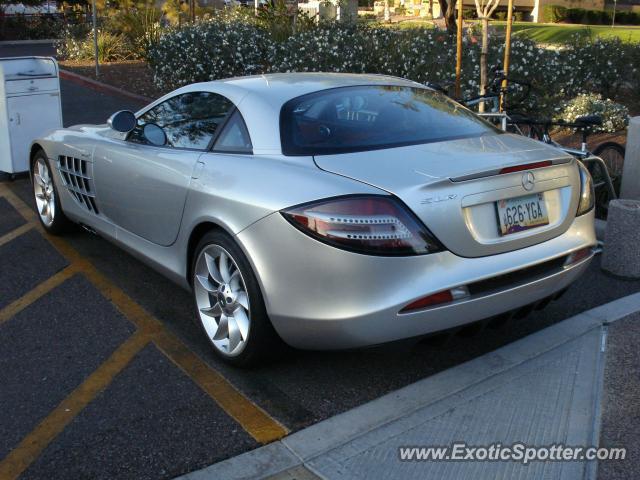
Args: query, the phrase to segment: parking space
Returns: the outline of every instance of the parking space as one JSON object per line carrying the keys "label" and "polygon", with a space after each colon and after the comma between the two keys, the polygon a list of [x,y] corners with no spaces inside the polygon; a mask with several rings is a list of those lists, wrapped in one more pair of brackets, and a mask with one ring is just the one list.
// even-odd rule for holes
{"label": "parking space", "polygon": [[[71,476],[98,478],[147,478],[172,477],[256,447],[281,437],[288,431],[201,360],[179,339],[98,271],[65,240],[44,236],[35,222],[35,214],[4,184],[0,184],[0,196],[32,226],[31,230],[8,241],[1,247],[3,304],[0,308],[0,347],[3,355],[0,361],[0,382],[3,386],[1,423],[11,432],[0,440],[0,478],[52,478],[62,471]],[[20,262],[27,268],[16,268]]]}
{"label": "parking space", "polygon": [[65,472],[66,478],[129,478],[144,479],[169,478],[257,447],[258,443],[241,428],[159,350],[152,344],[145,347],[104,391],[91,402],[25,472],[24,478],[52,478],[55,472]]}
{"label": "parking space", "polygon": [[[438,372],[471,359],[587,309],[640,290],[640,282],[618,280],[601,273],[597,258],[587,272],[562,298],[524,318],[516,318],[496,329],[472,326],[461,331],[418,342],[412,341],[347,352],[287,352],[279,361],[250,370],[238,370],[217,362],[194,322],[190,295],[106,240],[80,230],[62,238],[46,236],[36,224],[28,178],[0,183],[0,383],[0,420],[4,435],[0,436],[0,478],[171,478],[254,448]],[[111,112],[124,108],[137,109],[142,105],[65,81],[61,82],[65,124],[103,122]]]}
{"label": "parking space", "polygon": [[3,418],[5,433],[0,439],[0,456],[4,457],[13,449],[61,402],[111,355],[133,332],[133,326],[85,279],[78,275],[70,278],[4,323],[0,340],[0,348],[3,353],[0,382],[6,389],[3,395],[3,410],[12,413]]}

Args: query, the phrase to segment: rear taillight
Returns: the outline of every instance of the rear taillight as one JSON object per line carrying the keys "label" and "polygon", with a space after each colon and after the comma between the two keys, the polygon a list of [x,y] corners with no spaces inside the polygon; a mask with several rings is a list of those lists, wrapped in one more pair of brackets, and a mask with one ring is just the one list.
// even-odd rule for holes
{"label": "rear taillight", "polygon": [[436,252],[442,249],[441,245],[413,214],[396,199],[386,196],[349,196],[329,199],[298,206],[282,211],[282,215],[301,231],[319,240],[339,248],[365,254],[391,256],[417,255]]}

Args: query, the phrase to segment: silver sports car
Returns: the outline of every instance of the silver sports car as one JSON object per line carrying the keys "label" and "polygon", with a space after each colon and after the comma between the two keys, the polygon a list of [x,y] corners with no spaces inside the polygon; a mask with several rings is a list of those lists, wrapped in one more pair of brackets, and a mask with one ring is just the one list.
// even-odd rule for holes
{"label": "silver sports car", "polygon": [[418,336],[511,312],[542,306],[566,289],[589,265],[595,244],[592,180],[577,160],[543,143],[500,131],[442,94],[410,81],[386,76],[306,73],[256,76],[189,85],[164,96],[138,112],[117,111],[104,126],[81,125],[55,131],[33,142],[30,152],[35,201],[45,230],[61,234],[73,221],[118,244],[193,293],[196,316],[215,351],[228,362],[248,365],[274,350],[274,341],[309,349],[331,349],[363,346]]}

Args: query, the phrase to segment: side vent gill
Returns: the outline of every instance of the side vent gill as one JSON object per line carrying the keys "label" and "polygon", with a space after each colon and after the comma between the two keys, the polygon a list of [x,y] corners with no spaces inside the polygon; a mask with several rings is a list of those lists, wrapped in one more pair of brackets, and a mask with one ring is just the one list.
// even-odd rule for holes
{"label": "side vent gill", "polygon": [[58,160],[58,167],[65,186],[70,192],[79,204],[92,213],[99,214],[95,201],[95,191],[92,176],[92,163],[86,160],[65,156],[60,156]]}

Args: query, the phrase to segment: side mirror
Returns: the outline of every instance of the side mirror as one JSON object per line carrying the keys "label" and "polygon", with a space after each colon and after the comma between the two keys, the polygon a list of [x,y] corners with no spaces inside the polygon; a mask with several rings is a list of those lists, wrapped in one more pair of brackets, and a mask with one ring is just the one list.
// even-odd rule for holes
{"label": "side mirror", "polygon": [[108,119],[107,123],[113,130],[124,133],[127,133],[133,130],[136,126],[137,119],[132,111],[123,110],[115,113]]}
{"label": "side mirror", "polygon": [[167,138],[165,133],[163,129],[156,124],[152,123],[148,123],[144,125],[143,132],[144,138],[151,144],[155,146],[164,146],[167,142]]}

